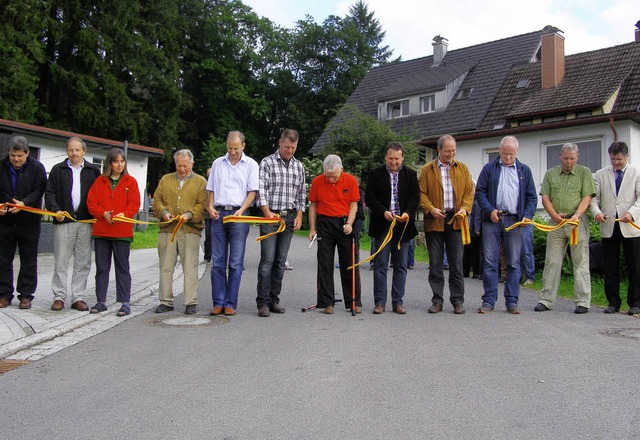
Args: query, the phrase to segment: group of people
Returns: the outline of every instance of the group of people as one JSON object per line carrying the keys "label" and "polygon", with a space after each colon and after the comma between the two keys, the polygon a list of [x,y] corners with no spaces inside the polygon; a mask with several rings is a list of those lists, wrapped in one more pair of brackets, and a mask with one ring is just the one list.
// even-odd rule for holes
{"label": "group of people", "polygon": [[[54,213],[54,272],[51,285],[55,297],[50,310],[61,311],[68,302],[72,309],[97,313],[107,310],[106,300],[112,259],[115,263],[117,301],[121,303],[117,316],[130,315],[131,279],[129,267],[130,245],[134,237],[131,224],[114,220],[120,217],[132,217],[139,211],[140,197],[137,181],[128,174],[125,151],[113,147],[107,154],[102,172],[84,158],[87,148],[83,140],[77,137],[69,138],[66,144],[67,158],[53,167],[47,177],[44,165],[29,156],[29,144],[24,136],[13,136],[8,143],[8,157],[0,163],[0,203],[13,205],[0,210],[0,308],[9,307],[14,297],[14,282],[13,265],[16,249],[20,257],[20,268],[15,289],[18,295],[20,309],[30,309],[37,286],[37,260],[41,221],[41,215],[23,208],[41,209],[43,195],[47,210]],[[96,303],[91,309],[83,299],[91,266],[92,238],[95,249],[96,277]],[[73,266],[70,283],[68,271],[73,257]]]}
{"label": "group of people", "polygon": [[[417,233],[414,217],[419,206],[424,211],[424,229],[430,263],[428,279],[432,292],[429,314],[443,311],[445,280],[443,262],[446,258],[449,268],[449,298],[455,314],[464,314],[463,232],[474,209],[478,225],[472,228],[472,239],[481,241],[483,294],[479,314],[493,313],[498,299],[499,268],[502,249],[506,263],[503,275],[505,306],[508,313],[519,314],[522,246],[526,244],[539,199],[531,169],[517,159],[518,141],[514,136],[505,136],[498,147],[499,156],[484,166],[475,185],[467,166],[456,159],[456,139],[446,134],[437,140],[437,157],[417,172],[403,165],[405,150],[398,141],[387,144],[382,165],[369,171],[364,200],[370,213],[369,236],[380,246],[374,258],[374,314],[384,314],[388,295],[387,269],[392,259],[391,310],[405,315],[404,300],[410,245]],[[176,171],[161,177],[151,205],[160,223],[158,239],[160,304],[155,310],[156,314],[174,310],[173,274],[179,257],[184,273],[184,314],[196,314],[200,237],[206,224],[211,242],[205,256],[211,259],[212,315],[235,315],[243,270],[246,241],[253,218],[244,218],[253,206],[261,212],[260,235],[277,232],[279,222],[284,222],[284,230],[261,241],[256,302],[259,317],[286,312],[279,299],[293,231],[300,229],[306,205],[305,169],[295,157],[299,136],[294,129],[283,130],[276,151],[258,163],[244,153],[245,139],[241,131],[231,131],[226,138],[227,153],[213,161],[206,179],[193,171],[194,157],[188,149],[179,150],[173,155]],[[29,157],[28,141],[18,135],[9,141],[9,156],[0,163],[0,203],[12,204],[0,211],[0,308],[9,306],[13,298],[13,261],[17,247],[20,251],[20,271],[16,288],[22,309],[30,308],[37,285],[37,255],[40,219],[37,214],[21,210],[21,206],[40,207],[43,194],[47,210],[54,212],[55,269],[52,282],[54,298],[51,310],[63,310],[69,296],[70,308],[95,313],[105,311],[111,259],[115,261],[117,302],[121,303],[118,316],[130,315],[131,278],[128,258],[133,234],[131,223],[118,221],[118,217],[132,218],[140,208],[138,184],[127,172],[125,152],[115,147],[108,152],[103,172],[84,159],[86,144],[78,137],[67,140],[67,158],[52,168],[48,180],[43,165]],[[553,229],[548,232],[542,290],[535,312],[551,311],[557,296],[563,259],[569,245],[574,273],[574,294],[577,314],[588,313],[591,303],[588,208],[601,227],[605,265],[605,291],[609,304],[604,313],[617,313],[621,307],[619,265],[620,247],[624,252],[629,278],[627,297],[630,315],[640,313],[640,269],[636,261],[640,256],[640,230],[631,223],[640,219],[640,171],[628,162],[628,146],[623,142],[614,142],[608,149],[611,164],[593,175],[589,169],[577,164],[579,153],[576,144],[564,144],[560,151],[560,165],[547,170],[539,193]],[[317,307],[332,315],[336,302],[333,278],[334,256],[337,249],[345,309],[362,314],[358,245],[362,193],[354,176],[344,172],[340,156],[330,154],[323,161],[323,173],[313,179],[309,189],[309,241],[317,243]],[[83,298],[91,265],[91,239],[95,246],[97,304],[89,308]],[[68,293],[68,270],[73,257],[73,272]]]}

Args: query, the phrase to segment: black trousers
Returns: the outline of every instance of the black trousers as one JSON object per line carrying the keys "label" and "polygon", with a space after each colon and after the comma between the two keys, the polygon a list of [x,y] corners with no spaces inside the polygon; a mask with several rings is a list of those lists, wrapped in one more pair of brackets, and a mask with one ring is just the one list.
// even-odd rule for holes
{"label": "black trousers", "polygon": [[616,221],[613,233],[611,237],[602,239],[604,259],[605,292],[609,305],[619,308],[621,304],[621,300],[619,292],[620,286],[620,272],[619,268],[620,250],[620,246],[623,249],[628,273],[629,283],[627,291],[627,302],[630,307],[640,307],[640,267],[638,267],[640,256],[640,237],[634,238],[625,238],[621,233],[619,224]]}
{"label": "black trousers", "polygon": [[[353,240],[353,234],[345,235],[343,231],[343,219],[324,216],[318,216],[316,223],[317,237],[317,279],[318,283],[317,300],[317,307],[322,308],[335,305],[334,280],[334,256],[337,247],[340,270],[340,274],[345,308],[350,309],[352,301],[352,277],[355,271],[355,280],[356,306],[361,307],[361,284],[359,266],[352,270],[347,270],[352,264],[351,252]],[[356,251],[355,256],[355,264],[360,260]]]}
{"label": "black trousers", "polygon": [[20,224],[0,224],[0,296],[10,300],[14,298],[13,265],[16,249],[19,249],[20,261],[20,268],[17,280],[16,290],[20,299],[26,298],[32,301],[37,287],[37,265],[38,247],[41,225],[40,221],[32,223]]}

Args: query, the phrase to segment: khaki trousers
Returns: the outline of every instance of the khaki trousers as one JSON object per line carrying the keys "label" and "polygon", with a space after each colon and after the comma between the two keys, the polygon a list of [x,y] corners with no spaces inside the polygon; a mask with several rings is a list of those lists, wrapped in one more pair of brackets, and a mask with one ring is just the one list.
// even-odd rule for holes
{"label": "khaki trousers", "polygon": [[197,295],[198,273],[200,238],[200,234],[186,233],[181,228],[177,233],[174,242],[171,243],[171,233],[159,233],[158,238],[158,249],[160,269],[159,294],[159,299],[162,304],[173,307],[173,276],[178,257],[179,257],[183,269],[184,277],[184,306],[197,304]]}
{"label": "khaki trousers", "polygon": [[[543,288],[541,292],[539,302],[552,309],[559,289],[562,265],[573,226],[567,225],[560,229],[548,233],[546,247],[545,264],[543,272]],[[574,285],[574,299],[577,306],[590,307],[591,295],[591,286],[589,266],[589,226],[588,219],[584,215],[580,218],[579,231],[579,244],[570,247],[570,253],[573,265]],[[557,223],[551,222],[554,226]]]}

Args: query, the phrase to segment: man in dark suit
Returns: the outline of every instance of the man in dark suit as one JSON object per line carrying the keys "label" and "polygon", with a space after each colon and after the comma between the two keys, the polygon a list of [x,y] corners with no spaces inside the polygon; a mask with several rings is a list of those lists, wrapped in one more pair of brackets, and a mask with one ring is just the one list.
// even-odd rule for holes
{"label": "man in dark suit", "polygon": [[[404,147],[398,142],[390,142],[385,151],[385,165],[371,171],[366,190],[366,202],[371,212],[369,230],[369,234],[378,244],[382,243],[388,231],[392,220],[397,216],[401,218],[394,228],[392,241],[377,254],[374,261],[374,295],[375,305],[373,313],[380,314],[384,313],[387,297],[387,270],[390,254],[393,260],[392,299],[392,306],[395,313],[402,314],[406,313],[403,303],[407,270],[407,260],[410,240],[416,236],[417,232],[413,220],[419,199],[419,188],[416,172],[401,165],[404,159]],[[397,243],[401,241],[399,250]],[[406,222],[406,229],[402,235]]]}

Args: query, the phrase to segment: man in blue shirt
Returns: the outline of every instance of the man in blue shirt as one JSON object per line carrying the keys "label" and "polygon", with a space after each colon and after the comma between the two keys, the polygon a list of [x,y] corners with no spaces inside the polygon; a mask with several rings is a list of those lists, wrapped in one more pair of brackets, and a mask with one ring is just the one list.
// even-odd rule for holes
{"label": "man in blue shirt", "polygon": [[483,285],[485,293],[482,298],[483,303],[478,312],[484,314],[492,312],[495,306],[498,290],[498,266],[500,258],[500,246],[504,243],[507,265],[504,293],[507,311],[513,314],[521,314],[518,307],[519,291],[519,283],[521,275],[520,260],[521,255],[522,229],[516,228],[508,232],[504,230],[518,221],[533,218],[537,204],[537,197],[535,186],[530,168],[516,159],[519,141],[513,136],[505,136],[499,145],[499,157],[484,166],[478,180],[475,197],[482,212],[482,243],[484,255]]}

